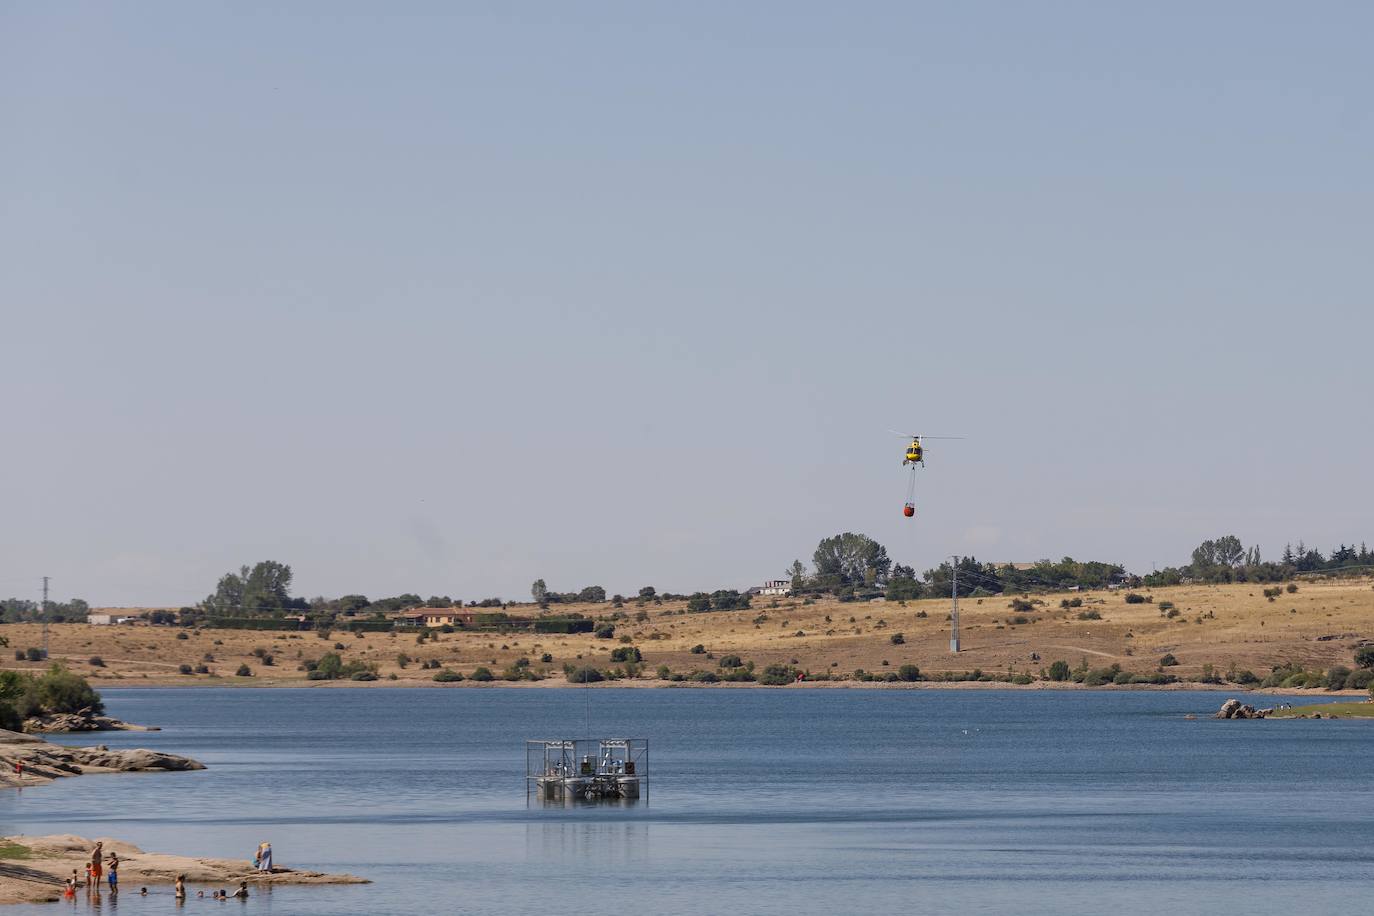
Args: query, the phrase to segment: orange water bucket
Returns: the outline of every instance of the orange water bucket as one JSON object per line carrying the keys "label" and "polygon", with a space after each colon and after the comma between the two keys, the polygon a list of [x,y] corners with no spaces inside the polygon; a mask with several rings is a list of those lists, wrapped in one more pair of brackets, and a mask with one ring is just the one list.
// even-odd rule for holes
{"label": "orange water bucket", "polygon": [[914,504],[908,503],[904,505],[903,514],[906,518],[914,517],[915,513],[915,509]]}

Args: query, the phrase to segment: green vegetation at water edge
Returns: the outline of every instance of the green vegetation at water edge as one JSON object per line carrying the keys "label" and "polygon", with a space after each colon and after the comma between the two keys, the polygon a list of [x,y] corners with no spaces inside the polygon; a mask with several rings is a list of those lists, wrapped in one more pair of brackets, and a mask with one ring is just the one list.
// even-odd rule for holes
{"label": "green vegetation at water edge", "polygon": [[0,671],[0,729],[21,730],[23,719],[36,715],[56,713],[72,713],[87,709],[98,714],[104,713],[103,701],[85,679],[54,663],[49,669],[40,675],[14,671]]}
{"label": "green vegetation at water edge", "polygon": [[17,860],[30,858],[32,853],[29,847],[14,843],[0,843],[0,860]]}

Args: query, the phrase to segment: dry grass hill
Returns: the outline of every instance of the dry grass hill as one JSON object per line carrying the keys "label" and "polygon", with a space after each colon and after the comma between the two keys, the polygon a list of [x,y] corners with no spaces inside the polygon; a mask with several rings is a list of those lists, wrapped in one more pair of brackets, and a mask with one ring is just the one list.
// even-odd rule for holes
{"label": "dry grass hill", "polygon": [[[146,626],[53,625],[50,636],[51,657],[106,685],[203,684],[274,685],[306,683],[305,663],[331,651],[378,666],[378,685],[433,685],[433,671],[420,666],[429,659],[468,676],[481,665],[498,674],[523,657],[534,671],[551,675],[544,685],[564,684],[563,664],[615,667],[608,657],[626,638],[644,654],[644,671],[633,683],[651,687],[660,664],[679,674],[714,669],[721,656],[736,655],[760,668],[773,663],[793,664],[814,674],[850,675],[857,669],[881,673],[914,663],[925,675],[973,670],[1035,674],[1055,660],[1149,674],[1168,653],[1179,662],[1167,670],[1185,680],[1200,677],[1206,664],[1223,676],[1232,667],[1262,675],[1288,661],[1316,670],[1351,662],[1353,648],[1374,634],[1374,581],[1306,581],[1270,600],[1258,583],[1138,590],[1149,602],[1129,604],[1121,590],[1032,596],[1032,608],[1013,610],[1011,596],[961,599],[962,653],[949,654],[949,599],[892,603],[758,598],[747,611],[687,613],[683,602],[625,604],[612,640],[580,635],[454,631],[419,644],[415,633],[284,633]],[[40,644],[37,624],[0,625],[11,646],[6,667],[35,670],[41,663],[14,661],[12,650]],[[603,619],[617,611],[608,604],[559,606]],[[180,674],[181,665],[206,666],[210,674]],[[241,664],[249,667],[253,677],[234,676]],[[1060,602],[1077,598],[1083,604],[1065,609]]]}

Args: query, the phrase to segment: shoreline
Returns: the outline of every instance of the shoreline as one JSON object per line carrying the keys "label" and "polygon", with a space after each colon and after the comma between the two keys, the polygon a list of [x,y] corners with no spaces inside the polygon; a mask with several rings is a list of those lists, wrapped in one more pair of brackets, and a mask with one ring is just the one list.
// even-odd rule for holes
{"label": "shoreline", "polygon": [[57,779],[77,776],[135,772],[179,772],[205,769],[204,765],[190,758],[164,752],[138,748],[112,750],[103,745],[77,746],[57,744],[30,734],[0,730],[0,788],[21,788],[46,785]]}
{"label": "shoreline", "polygon": [[[195,899],[195,886],[232,889],[244,880],[250,885],[370,884],[370,879],[347,874],[328,874],[276,866],[270,873],[259,872],[249,860],[220,859],[145,852],[137,846],[107,837],[92,839],[71,835],[32,836],[18,835],[0,837],[0,846],[8,854],[0,860],[0,904],[56,902],[62,900],[65,878],[75,872],[81,876],[97,839],[104,845],[105,852],[116,852],[120,859],[120,883],[123,895],[139,897],[139,887],[162,889],[157,895],[173,902],[171,890],[177,875],[184,875],[188,898]],[[113,906],[119,897],[104,887],[86,889],[83,877],[76,893],[99,907],[103,895]]]}
{"label": "shoreline", "polygon": [[1310,692],[1302,688],[1248,687],[1232,684],[1204,684],[1198,683],[1103,685],[1088,687],[1078,683],[1049,681],[1020,685],[1007,682],[963,681],[874,682],[854,681],[806,681],[774,686],[748,682],[664,682],[653,679],[627,679],[580,684],[570,683],[560,678],[550,678],[540,681],[508,681],[440,683],[410,679],[395,681],[309,681],[296,678],[273,679],[253,678],[251,684],[229,679],[194,682],[141,679],[126,684],[102,682],[98,685],[101,690],[177,689],[190,691],[212,689],[427,689],[570,689],[663,689],[667,690],[728,689],[792,690],[803,689],[918,690],[965,690],[1139,692],[1226,692],[1247,694],[1325,697],[1370,697],[1369,691],[1316,689]]}

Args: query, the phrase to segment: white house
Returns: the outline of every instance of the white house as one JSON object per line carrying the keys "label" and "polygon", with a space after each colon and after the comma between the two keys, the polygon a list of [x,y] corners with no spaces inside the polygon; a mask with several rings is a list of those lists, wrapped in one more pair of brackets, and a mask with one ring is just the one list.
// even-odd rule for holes
{"label": "white house", "polygon": [[87,617],[87,623],[91,625],[113,625],[116,621],[114,615],[106,613],[89,613]]}
{"label": "white house", "polygon": [[759,589],[759,594],[765,595],[786,596],[790,591],[790,581],[783,579],[766,580]]}

